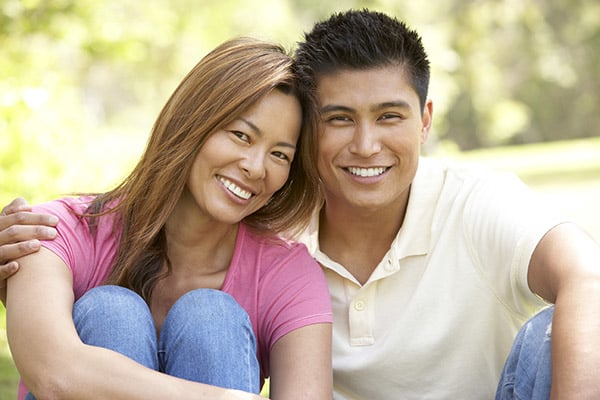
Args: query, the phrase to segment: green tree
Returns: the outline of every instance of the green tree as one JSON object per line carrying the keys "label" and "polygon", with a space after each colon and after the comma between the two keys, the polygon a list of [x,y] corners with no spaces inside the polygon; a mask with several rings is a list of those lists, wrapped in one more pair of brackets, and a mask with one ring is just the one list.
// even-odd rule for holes
{"label": "green tree", "polygon": [[452,48],[460,58],[459,66],[450,74],[459,88],[447,111],[448,126],[439,135],[455,142],[463,149],[501,145],[549,141],[597,135],[594,128],[600,121],[597,111],[600,62],[598,54],[600,49],[600,4],[592,0],[539,2],[534,0],[488,1],[460,1],[454,1],[454,23],[450,31]]}

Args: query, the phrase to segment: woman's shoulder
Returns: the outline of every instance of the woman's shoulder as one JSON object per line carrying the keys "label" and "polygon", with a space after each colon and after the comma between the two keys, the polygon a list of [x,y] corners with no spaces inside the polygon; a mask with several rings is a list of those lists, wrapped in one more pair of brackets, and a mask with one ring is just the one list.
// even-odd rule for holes
{"label": "woman's shoulder", "polygon": [[73,274],[73,287],[77,299],[88,289],[102,283],[109,272],[118,246],[118,237],[114,235],[110,218],[100,217],[97,224],[91,229],[88,218],[82,217],[87,211],[90,203],[94,200],[94,196],[83,196],[79,197],[67,197],[47,202],[33,207],[34,212],[50,213],[57,216],[59,220],[57,227],[57,237],[53,240],[45,241],[41,244],[61,258]]}
{"label": "woman's shoulder", "polygon": [[81,196],[77,197],[65,197],[49,201],[32,206],[32,211],[36,213],[43,213],[55,215],[59,220],[59,224],[63,226],[68,226],[87,225],[81,217],[86,211],[89,205],[94,198],[93,196]]}
{"label": "woman's shoulder", "polygon": [[79,196],[77,197],[65,197],[49,201],[32,206],[34,212],[53,212],[63,214],[73,214],[80,215],[86,210],[90,203],[94,200],[95,196]]}
{"label": "woman's shoulder", "polygon": [[83,248],[91,246],[103,246],[110,244],[114,241],[113,216],[109,215],[100,216],[93,224],[87,216],[89,212],[88,208],[96,196],[80,196],[78,197],[65,197],[37,205],[32,207],[32,211],[38,213],[45,213],[55,215],[60,220],[56,228],[58,233],[57,238],[46,242],[50,246],[58,246],[59,243],[63,243],[67,247],[71,248],[77,244]]}

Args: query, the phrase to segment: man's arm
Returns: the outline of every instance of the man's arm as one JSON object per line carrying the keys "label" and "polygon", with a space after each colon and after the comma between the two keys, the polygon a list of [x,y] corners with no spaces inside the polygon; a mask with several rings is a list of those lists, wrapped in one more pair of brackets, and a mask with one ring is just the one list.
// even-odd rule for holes
{"label": "man's arm", "polygon": [[36,252],[40,249],[40,240],[52,239],[56,237],[56,230],[53,228],[57,225],[58,220],[55,216],[46,214],[35,214],[31,212],[31,207],[23,198],[17,198],[3,208],[0,214],[0,301],[5,302],[6,296],[6,279],[18,270],[19,265],[15,260],[20,257]]}
{"label": "man's arm", "polygon": [[593,239],[574,224],[565,223],[557,226],[547,233],[537,246],[529,265],[528,280],[530,288],[537,294],[546,300],[555,303],[552,333],[552,386],[551,399],[600,399],[600,381],[597,376],[600,366],[600,247]]}

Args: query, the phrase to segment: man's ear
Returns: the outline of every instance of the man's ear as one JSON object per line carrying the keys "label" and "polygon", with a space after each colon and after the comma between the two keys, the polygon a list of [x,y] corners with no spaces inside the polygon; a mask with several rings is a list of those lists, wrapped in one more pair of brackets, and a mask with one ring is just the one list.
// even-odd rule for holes
{"label": "man's ear", "polygon": [[427,141],[431,128],[432,124],[433,110],[433,105],[432,100],[428,99],[425,104],[423,109],[422,116],[421,142],[422,145]]}

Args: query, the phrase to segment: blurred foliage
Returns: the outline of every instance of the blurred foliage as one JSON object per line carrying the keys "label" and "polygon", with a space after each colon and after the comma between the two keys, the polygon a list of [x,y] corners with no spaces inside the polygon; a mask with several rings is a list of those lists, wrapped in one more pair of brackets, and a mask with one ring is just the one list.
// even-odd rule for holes
{"label": "blurred foliage", "polygon": [[374,0],[325,2],[321,0],[278,0],[257,2],[252,0],[150,0],[146,2],[50,0],[0,0],[0,205],[20,194],[34,203],[74,191],[103,191],[117,183],[136,161],[160,107],[186,72],[212,47],[231,36],[248,35],[279,41],[291,49],[311,25],[334,11],[366,7],[395,15],[422,33],[433,66],[431,92],[436,116],[430,149],[440,144],[464,149],[595,136],[599,124],[600,84],[600,3],[594,0],[445,0],[426,5],[408,0]]}
{"label": "blurred foliage", "polygon": [[446,111],[448,127],[442,134],[465,148],[546,141],[592,136],[598,136],[594,128],[600,121],[598,114],[600,79],[600,3],[596,1],[574,0],[554,0],[545,2],[521,0],[467,2],[456,0],[450,44],[460,60],[451,76],[458,88],[455,100]]}

